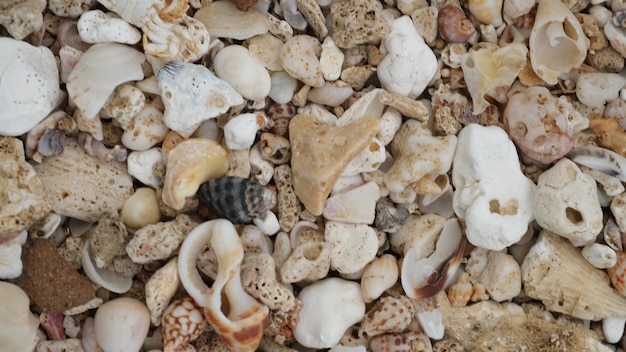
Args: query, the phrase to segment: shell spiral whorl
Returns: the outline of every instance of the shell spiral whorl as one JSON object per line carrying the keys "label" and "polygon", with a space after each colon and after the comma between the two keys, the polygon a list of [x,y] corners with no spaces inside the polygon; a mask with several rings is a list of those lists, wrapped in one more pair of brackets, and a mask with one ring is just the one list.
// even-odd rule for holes
{"label": "shell spiral whorl", "polygon": [[276,196],[271,191],[255,181],[249,179],[232,176],[228,176],[207,181],[200,186],[198,191],[198,195],[200,203],[209,206],[221,217],[227,219],[236,224],[246,224],[251,223],[253,219],[261,215],[276,205]]}

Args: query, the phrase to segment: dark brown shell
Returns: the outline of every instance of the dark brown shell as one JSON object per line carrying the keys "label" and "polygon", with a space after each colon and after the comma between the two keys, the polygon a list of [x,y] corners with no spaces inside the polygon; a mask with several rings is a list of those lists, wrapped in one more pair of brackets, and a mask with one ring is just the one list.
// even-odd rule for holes
{"label": "dark brown shell", "polygon": [[438,25],[441,36],[449,43],[462,43],[468,40],[477,31],[471,22],[466,16],[462,9],[456,6],[449,5],[440,9],[438,16]]}
{"label": "dark brown shell", "polygon": [[228,220],[236,224],[246,224],[251,223],[253,219],[261,215],[276,205],[276,197],[274,193],[257,182],[249,179],[232,176],[228,176],[207,181],[200,186],[198,192],[198,198],[200,203],[211,207],[219,216]]}

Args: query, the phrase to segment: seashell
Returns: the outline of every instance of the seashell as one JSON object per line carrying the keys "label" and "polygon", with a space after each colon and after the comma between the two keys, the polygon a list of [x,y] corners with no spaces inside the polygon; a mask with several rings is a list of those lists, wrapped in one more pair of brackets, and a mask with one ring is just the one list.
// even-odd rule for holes
{"label": "seashell", "polygon": [[374,182],[369,182],[351,189],[345,192],[336,194],[327,199],[324,208],[323,213],[324,219],[351,223],[358,223],[373,224],[375,217],[375,213],[376,203],[379,198],[379,186]]}
{"label": "seashell", "polygon": [[121,216],[125,225],[131,228],[138,229],[148,225],[159,222],[161,215],[158,204],[157,194],[154,189],[147,187],[142,187],[136,189],[134,194],[126,200],[122,209]]}
{"label": "seashell", "polygon": [[253,7],[257,4],[258,0],[229,0],[234,3],[237,8],[242,11],[247,11]]}
{"label": "seashell", "polygon": [[403,224],[405,220],[409,217],[410,213],[406,207],[395,207],[393,203],[387,198],[382,198],[377,201],[375,211],[376,211],[375,224],[376,228],[382,231],[390,233],[395,233]]}
{"label": "seashell", "polygon": [[617,259],[615,264],[607,269],[607,271],[610,280],[614,288],[621,294],[626,296],[626,253],[622,251],[616,251]]}
{"label": "seashell", "polygon": [[29,227],[28,232],[29,236],[37,238],[41,238],[46,239],[50,238],[59,227],[61,223],[65,221],[65,217],[59,215],[53,212],[49,212],[46,216],[33,224]]}
{"label": "seashell", "polygon": [[453,5],[448,5],[438,10],[438,24],[441,35],[448,43],[462,43],[467,41],[470,37],[476,33],[476,29],[471,22],[465,15],[465,14],[461,8]]}
{"label": "seashell", "polygon": [[158,165],[165,167],[165,159],[164,159],[160,148],[152,148],[145,151],[134,151],[129,154],[127,158],[128,173],[140,182],[145,185],[157,188],[162,185],[162,176],[154,172]]}
{"label": "seashell", "polygon": [[269,96],[276,104],[290,104],[291,101],[298,86],[298,80],[290,75],[284,71],[277,71],[279,72],[274,72],[270,75],[272,83],[270,91]]}
{"label": "seashell", "polygon": [[[30,130],[28,132],[24,146],[26,156],[38,162],[41,162],[41,155],[36,155],[39,147],[40,141],[44,134],[55,133],[50,131],[57,129],[57,125],[62,119],[69,118],[69,115],[63,111],[57,111],[49,115]],[[47,144],[51,142],[50,137],[53,137],[49,135]],[[63,141],[61,148],[62,152],[62,146],[66,143]],[[56,148],[48,148],[47,149],[53,150]],[[57,136],[53,138],[57,138],[60,136]]]}
{"label": "seashell", "polygon": [[370,343],[370,347],[373,352],[394,352],[414,351],[433,352],[431,341],[429,337],[423,333],[411,332],[406,332],[402,333],[388,334],[376,336]]}
{"label": "seashell", "polygon": [[217,116],[225,112],[232,106],[242,104],[244,100],[227,82],[215,76],[205,66],[175,61],[171,61],[164,65],[158,73],[159,87],[165,108],[164,121],[169,128],[183,135],[189,136],[204,121]]}
{"label": "seashell", "polygon": [[56,340],[54,341],[63,340],[66,338],[65,330],[63,324],[64,314],[61,312],[56,313],[42,312],[39,317],[39,321],[41,325],[45,331],[47,336],[49,340]]}
{"label": "seashell", "polygon": [[623,56],[626,56],[626,30],[622,27],[616,26],[612,21],[608,21],[604,27],[604,32],[613,49],[614,49]]}
{"label": "seashell", "polygon": [[98,157],[101,161],[108,162],[114,160],[118,162],[123,162],[126,160],[128,153],[127,149],[123,146],[117,145],[112,148],[108,148],[103,142],[98,140],[88,133],[82,132],[78,132],[78,142],[85,152],[89,155]]}
{"label": "seashell", "polygon": [[535,73],[548,84],[553,85],[558,84],[558,77],[562,74],[568,73],[571,69],[579,67],[585,59],[587,52],[586,37],[579,22],[566,5],[561,0],[544,0],[539,2],[535,19],[529,42],[531,64]]}
{"label": "seashell", "polygon": [[185,203],[186,198],[195,194],[202,183],[208,180],[224,175],[228,169],[228,160],[226,150],[218,143],[212,140],[193,138],[183,141],[171,150],[167,156],[167,165],[163,188],[162,199],[165,204],[175,209],[182,209]]}
{"label": "seashell", "polygon": [[184,17],[189,9],[189,5],[188,1],[184,0],[172,0],[159,3],[157,8],[159,17],[164,21],[170,21],[172,22],[180,20]]}
{"label": "seashell", "polygon": [[616,251],[606,245],[598,243],[593,243],[588,245],[587,245],[582,249],[581,253],[585,259],[589,262],[595,267],[599,269],[604,269],[612,267],[616,265],[617,258]]}
{"label": "seashell", "polygon": [[335,81],[333,82],[326,82],[320,87],[311,89],[307,95],[308,100],[321,105],[336,106],[340,105],[354,93],[353,88],[340,81]]}
{"label": "seashell", "polygon": [[0,337],[3,342],[3,348],[7,350],[16,351],[30,351],[34,350],[39,339],[38,334],[38,328],[39,322],[33,315],[30,310],[30,300],[27,294],[23,289],[16,285],[5,281],[0,281],[0,292],[3,298],[0,302],[0,308],[3,312],[3,318],[0,322]]}
{"label": "seashell", "polygon": [[112,12],[105,13],[100,10],[91,10],[82,14],[78,20],[77,27],[81,40],[87,43],[93,43],[114,42],[128,44],[135,44],[141,40],[141,34],[139,30]]}
{"label": "seashell", "polygon": [[534,8],[536,4],[536,0],[504,0],[502,11],[504,19],[508,21],[516,19],[529,13]]}
{"label": "seashell", "polygon": [[248,43],[248,50],[251,56],[269,70],[274,71],[281,71],[283,68],[280,59],[280,48],[283,44],[283,41],[277,38],[273,35],[269,33],[257,35],[251,38]]}
{"label": "seashell", "polygon": [[164,351],[178,351],[200,336],[204,329],[204,320],[202,308],[197,305],[192,298],[187,297],[173,301],[163,313],[162,323],[163,339],[163,347]]}
{"label": "seashell", "polygon": [[383,292],[393,286],[397,281],[399,274],[396,258],[390,254],[385,254],[370,263],[366,266],[361,277],[361,289],[364,301],[369,303],[375,300],[383,294]]}
{"label": "seashell", "polygon": [[93,282],[112,292],[119,293],[125,293],[132,287],[132,278],[124,276],[116,272],[106,269],[100,269],[96,264],[92,256],[90,248],[90,240],[86,240],[84,245],[82,255],[82,266],[85,273]]}
{"label": "seashell", "polygon": [[469,0],[469,10],[472,15],[481,22],[488,25],[492,25],[495,27],[499,27],[502,23],[502,14],[503,0]]}
{"label": "seashell", "polygon": [[528,50],[524,44],[518,43],[513,43],[501,48],[495,45],[491,45],[487,44],[479,49],[473,49],[462,56],[461,63],[467,87],[472,97],[473,107],[473,114],[477,115],[483,112],[489,107],[490,103],[485,99],[485,95],[494,88],[504,86],[509,88],[519,73],[526,64],[526,55]]}
{"label": "seashell", "polygon": [[563,238],[544,230],[540,234],[538,240],[530,250],[521,266],[524,291],[529,297],[542,301],[549,310],[567,314],[580,319],[598,320],[608,317],[626,317],[626,303],[623,296],[610,287],[609,279],[604,272],[592,266],[570,242]]}
{"label": "seashell", "polygon": [[265,98],[269,94],[271,87],[271,82],[270,75],[264,67],[252,58],[249,52],[245,47],[238,45],[229,45],[216,54],[213,64],[216,75],[227,82],[239,93],[246,99],[255,100],[260,100]]}
{"label": "seashell", "polygon": [[153,0],[139,0],[130,2],[123,0],[102,0],[100,3],[108,9],[118,14],[123,19],[137,27],[142,28],[153,17],[157,15],[157,10],[161,8],[165,5],[165,1]]}
{"label": "seashell", "polygon": [[573,148],[567,155],[568,158],[577,163],[617,178],[626,183],[626,158],[608,149],[590,145],[586,146]]}
{"label": "seashell", "polygon": [[238,40],[244,40],[269,31],[269,20],[259,12],[255,11],[243,11],[239,9],[230,1],[214,1],[201,8],[195,13],[194,18],[203,23],[212,38],[230,38]]}
{"label": "seashell", "polygon": [[27,132],[47,116],[52,111],[56,104],[60,94],[59,85],[59,73],[52,53],[47,47],[35,47],[23,41],[19,41],[11,38],[0,38],[0,49],[3,53],[0,63],[2,67],[0,91],[2,109],[0,113],[0,134],[7,136],[18,136]]}
{"label": "seashell", "polygon": [[127,129],[133,117],[141,111],[145,106],[146,99],[144,93],[138,88],[129,84],[123,84],[118,86],[108,98],[103,108],[106,116],[114,118],[119,124],[122,129]]}
{"label": "seashell", "polygon": [[606,222],[603,229],[603,234],[604,242],[615,251],[623,251],[622,234],[614,219],[611,216]]}
{"label": "seashell", "polygon": [[295,116],[296,112],[295,106],[289,102],[285,103],[276,103],[272,104],[265,110],[265,114],[270,120],[274,121],[274,125],[271,130],[273,132],[280,136],[286,136],[289,128],[289,122],[291,118]]}
{"label": "seashell", "polygon": [[181,20],[174,22],[162,22],[158,17],[154,18],[155,22],[149,21],[143,29],[144,36],[142,41],[145,54],[150,55],[163,60],[176,60],[186,62],[193,62],[198,60],[208,53],[210,48],[210,36],[207,30],[201,22],[191,17],[185,15]]}
{"label": "seashell", "polygon": [[320,42],[314,37],[306,35],[296,35],[285,42],[280,51],[281,63],[285,71],[291,76],[301,81],[307,85],[313,87],[322,87],[325,82],[322,74],[320,62],[318,58],[321,53],[322,48]]}
{"label": "seashell", "polygon": [[147,336],[150,326],[150,315],[146,306],[140,301],[136,299],[127,297],[121,297],[109,301],[101,305],[96,312],[94,319],[94,325],[95,335],[97,342],[104,351],[139,351],[143,343]]}
{"label": "seashell", "polygon": [[417,257],[418,251],[416,248],[410,248],[404,257],[400,276],[403,289],[408,297],[421,299],[431,297],[441,291],[453,277],[460,264],[463,254],[466,242],[459,220],[453,218],[446,221],[437,242],[435,252],[427,258],[422,259]]}
{"label": "seashell", "polygon": [[412,300],[405,296],[392,297],[394,296],[389,296],[379,299],[366,314],[361,323],[357,334],[361,338],[370,339],[375,336],[387,333],[399,333],[405,331],[411,322],[415,313],[415,307]]}
{"label": "seashell", "polygon": [[41,156],[45,157],[60,154],[62,153],[65,144],[66,138],[65,132],[57,129],[49,129],[43,134],[39,140],[37,147],[37,151]]}
{"label": "seashell", "polygon": [[213,179],[200,185],[198,192],[198,196],[201,203],[212,207],[220,217],[225,218],[237,224],[246,223],[251,223],[254,218],[258,217],[276,205],[276,195],[268,189],[257,182],[253,180],[232,176]]}
{"label": "seashell", "polygon": [[82,116],[87,119],[94,119],[104,105],[108,98],[117,86],[124,82],[142,80],[144,76],[141,65],[145,59],[144,54],[128,46],[115,43],[99,43],[92,46],[80,57],[75,67],[69,75],[67,83],[67,90],[71,100],[75,103]]}
{"label": "seashell", "polygon": [[[241,284],[240,269],[242,260],[244,255],[242,243],[233,224],[227,220],[221,219],[203,223],[194,228],[186,237],[180,248],[178,259],[179,272],[182,285],[188,293],[203,309],[205,318],[214,330],[231,349],[243,352],[250,352],[256,350],[261,340],[264,330],[268,324],[267,318],[269,310],[267,306],[261,304],[245,292]],[[205,285],[196,267],[198,255],[208,245],[217,256],[218,272],[211,288]],[[230,308],[226,311],[222,309],[226,306]]]}

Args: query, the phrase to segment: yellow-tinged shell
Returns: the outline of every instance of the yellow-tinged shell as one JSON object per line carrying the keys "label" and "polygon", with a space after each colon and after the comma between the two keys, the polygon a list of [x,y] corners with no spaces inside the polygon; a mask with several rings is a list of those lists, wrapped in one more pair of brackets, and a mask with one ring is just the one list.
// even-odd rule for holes
{"label": "yellow-tinged shell", "polygon": [[219,177],[224,175],[228,169],[228,158],[226,150],[217,142],[209,139],[193,138],[181,142],[172,149],[167,156],[167,166],[164,184],[163,188],[162,199],[165,204],[175,209],[180,209],[184,206],[186,198],[195,194],[202,183],[208,180]]}
{"label": "yellow-tinged shell", "polygon": [[164,3],[164,7],[159,9],[158,12],[159,17],[164,21],[177,21],[181,19],[186,13],[189,8],[188,0],[165,0]]}
{"label": "yellow-tinged shell", "polygon": [[471,14],[477,19],[481,22],[485,24],[490,24],[496,27],[500,26],[502,23],[502,12],[503,0],[469,0],[469,9]]}

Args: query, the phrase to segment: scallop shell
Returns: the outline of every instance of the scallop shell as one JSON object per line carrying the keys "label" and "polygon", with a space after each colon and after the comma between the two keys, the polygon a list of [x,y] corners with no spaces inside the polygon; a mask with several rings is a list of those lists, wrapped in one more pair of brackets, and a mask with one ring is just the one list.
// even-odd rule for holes
{"label": "scallop shell", "polygon": [[213,178],[219,177],[225,174],[228,169],[228,158],[225,149],[218,143],[212,140],[195,138],[191,138],[183,141],[171,150],[167,156],[167,165],[165,178],[163,188],[162,199],[165,204],[177,210],[184,207],[186,198],[195,194],[201,183]]}
{"label": "scallop shell", "polygon": [[232,176],[210,180],[202,184],[198,191],[198,196],[201,203],[212,207],[220,217],[225,218],[237,224],[251,223],[253,219],[264,213],[276,205],[276,197],[274,193],[257,182],[249,179]]}
{"label": "scallop shell", "polygon": [[256,35],[267,33],[269,30],[269,19],[256,11],[242,11],[236,8],[234,3],[227,1],[215,1],[198,10],[193,17],[203,23],[210,34],[211,38],[225,38],[241,40],[248,39]]}

